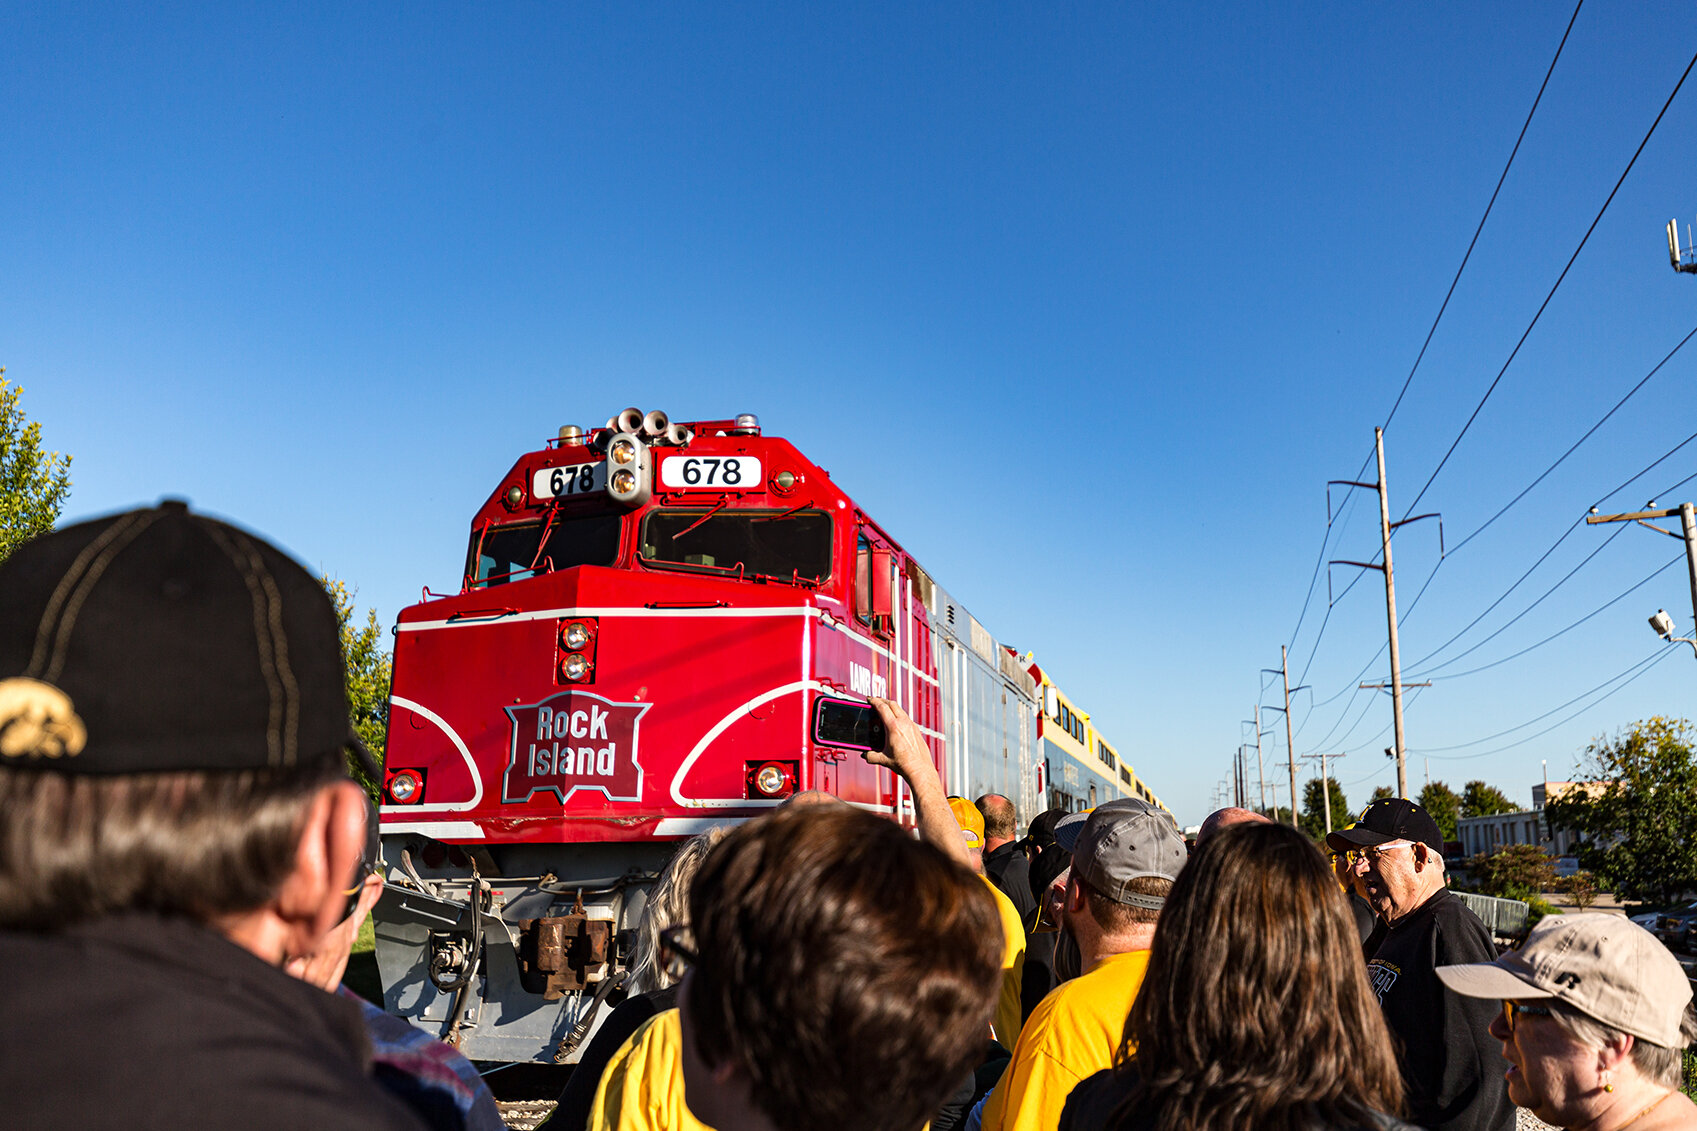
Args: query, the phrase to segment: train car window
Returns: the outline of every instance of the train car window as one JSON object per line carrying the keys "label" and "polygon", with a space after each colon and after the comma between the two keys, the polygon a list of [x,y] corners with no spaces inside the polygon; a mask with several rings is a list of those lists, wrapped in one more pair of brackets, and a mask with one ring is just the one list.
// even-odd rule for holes
{"label": "train car window", "polygon": [[858,536],[855,567],[855,613],[861,623],[870,626],[874,619],[871,611],[872,603],[871,572],[871,547],[868,539],[863,534]]}
{"label": "train car window", "polygon": [[666,508],[649,511],[642,523],[640,557],[644,565],[657,568],[728,574],[743,579],[757,579],[817,586],[830,576],[832,545],[832,519],[827,513],[815,510],[776,512],[728,509]]}
{"label": "train car window", "polygon": [[[617,562],[622,516],[610,513],[556,517],[552,523],[528,522],[489,527],[472,534],[468,558],[468,580],[473,587],[502,584],[581,565],[611,566]],[[542,544],[544,529],[547,533],[547,544]]]}

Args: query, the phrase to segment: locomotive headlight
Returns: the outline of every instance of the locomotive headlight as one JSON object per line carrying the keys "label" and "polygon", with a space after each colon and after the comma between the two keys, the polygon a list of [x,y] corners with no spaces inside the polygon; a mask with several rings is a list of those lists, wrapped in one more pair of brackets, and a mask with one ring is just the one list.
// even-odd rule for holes
{"label": "locomotive headlight", "polygon": [[633,464],[637,457],[637,450],[636,445],[632,440],[621,438],[612,443],[609,449],[609,457],[616,463],[623,465]]}
{"label": "locomotive headlight", "polygon": [[769,797],[777,797],[786,795],[793,790],[793,780],[790,768],[786,765],[779,763],[767,763],[757,770],[754,779],[755,788],[763,795]]}
{"label": "locomotive headlight", "polygon": [[590,633],[588,628],[583,622],[570,622],[562,632],[562,643],[569,652],[579,652],[587,645],[590,639]]}
{"label": "locomotive headlight", "polygon": [[560,666],[561,672],[568,681],[575,682],[582,681],[588,674],[591,666],[587,658],[579,653],[571,653],[562,660]]}
{"label": "locomotive headlight", "polygon": [[610,486],[614,492],[621,495],[633,492],[636,486],[636,475],[628,469],[621,469],[613,473],[610,482]]}
{"label": "locomotive headlight", "polygon": [[422,789],[422,777],[412,770],[402,770],[391,776],[387,784],[387,791],[394,802],[400,804],[408,804],[418,799]]}

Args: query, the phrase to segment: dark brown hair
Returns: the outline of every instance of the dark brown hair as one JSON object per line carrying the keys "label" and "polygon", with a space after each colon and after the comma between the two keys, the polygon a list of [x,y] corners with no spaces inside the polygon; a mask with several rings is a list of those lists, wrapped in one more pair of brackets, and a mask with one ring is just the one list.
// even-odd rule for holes
{"label": "dark brown hair", "polygon": [[1391,1039],[1369,985],[1354,923],[1325,858],[1307,837],[1289,826],[1255,823],[1227,827],[1202,844],[1179,875],[1157,926],[1146,978],[1131,1011],[1120,1054],[1122,1062],[1134,1057],[1137,1080],[1110,1125],[1122,1123],[1133,1113],[1153,1117],[1156,1131],[1218,1131],[1248,1127],[1294,1131],[1320,1126],[1372,1125],[1371,1112],[1397,1113],[1404,1094]]}
{"label": "dark brown hair", "polygon": [[275,894],[295,862],[296,841],[307,807],[319,789],[345,776],[337,766],[319,765],[287,771],[176,772],[105,776],[0,768],[0,928],[60,929],[108,914],[134,909],[201,920],[258,908]]}
{"label": "dark brown hair", "polygon": [[816,806],[781,810],[739,827],[713,849],[698,874],[688,902],[699,959],[688,980],[686,1017],[706,1062],[730,1060],[747,1076],[753,1103],[782,1131],[855,1131],[919,1126],[930,1118],[982,1051],[1001,975],[1003,943],[999,916],[983,881],[891,822],[845,806]]}

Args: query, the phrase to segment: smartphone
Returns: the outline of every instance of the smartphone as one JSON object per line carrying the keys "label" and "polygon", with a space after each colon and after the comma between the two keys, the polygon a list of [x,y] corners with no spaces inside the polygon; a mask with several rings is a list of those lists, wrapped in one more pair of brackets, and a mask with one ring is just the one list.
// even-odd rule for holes
{"label": "smartphone", "polygon": [[816,702],[814,713],[813,738],[817,744],[863,750],[883,751],[887,744],[887,732],[882,718],[869,702],[821,696]]}

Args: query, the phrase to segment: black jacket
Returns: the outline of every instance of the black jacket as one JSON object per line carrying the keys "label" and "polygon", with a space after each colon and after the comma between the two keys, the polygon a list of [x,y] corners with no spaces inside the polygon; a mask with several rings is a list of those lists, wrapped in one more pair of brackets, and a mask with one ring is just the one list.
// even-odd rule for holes
{"label": "black jacket", "polygon": [[411,1112],[370,1079],[371,1051],[358,1006],[292,977],[211,931],[187,921],[132,913],[86,924],[63,933],[0,932],[0,1089],[7,1128],[154,1129],[177,1131],[189,1127],[379,1131],[423,1128]]}

